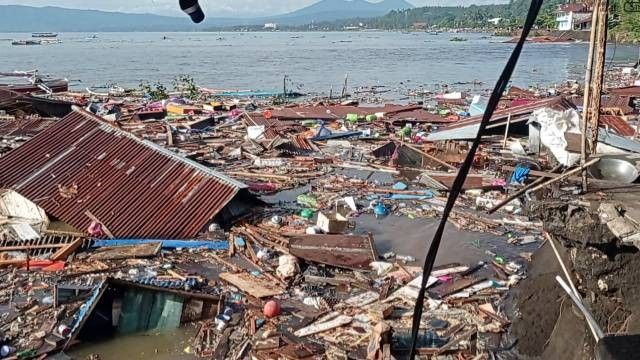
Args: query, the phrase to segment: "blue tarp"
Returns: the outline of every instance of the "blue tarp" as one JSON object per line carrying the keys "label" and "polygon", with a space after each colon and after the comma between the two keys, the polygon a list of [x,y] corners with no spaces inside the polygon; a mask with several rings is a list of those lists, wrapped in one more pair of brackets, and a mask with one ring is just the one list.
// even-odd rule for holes
{"label": "blue tarp", "polygon": [[205,248],[211,250],[228,250],[229,246],[228,241],[224,240],[216,240],[206,241],[194,240],[154,239],[111,239],[109,240],[95,240],[92,245],[92,247],[123,246],[140,245],[138,244],[154,243],[161,242],[162,249],[185,248]]}

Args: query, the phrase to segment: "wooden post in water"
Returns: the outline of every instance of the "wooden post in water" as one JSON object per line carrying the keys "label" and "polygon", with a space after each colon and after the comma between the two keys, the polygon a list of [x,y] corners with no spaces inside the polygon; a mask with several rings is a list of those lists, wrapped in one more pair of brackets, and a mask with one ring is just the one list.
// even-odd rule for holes
{"label": "wooden post in water", "polygon": [[284,75],[283,80],[283,102],[286,102],[287,97],[286,84],[287,79],[287,75]]}
{"label": "wooden post in water", "polygon": [[341,94],[341,99],[343,99],[345,97],[347,89],[348,81],[348,74],[346,74],[345,77],[343,86]]}
{"label": "wooden post in water", "polygon": [[[581,165],[585,164],[587,157],[587,153],[586,149],[587,145],[587,138],[589,114],[591,80],[593,69],[593,64],[594,48],[596,35],[596,31],[598,19],[598,12],[593,10],[592,17],[590,39],[585,77],[583,97],[583,108],[581,132]],[[586,192],[588,188],[587,172],[585,168],[582,173],[582,191]]]}

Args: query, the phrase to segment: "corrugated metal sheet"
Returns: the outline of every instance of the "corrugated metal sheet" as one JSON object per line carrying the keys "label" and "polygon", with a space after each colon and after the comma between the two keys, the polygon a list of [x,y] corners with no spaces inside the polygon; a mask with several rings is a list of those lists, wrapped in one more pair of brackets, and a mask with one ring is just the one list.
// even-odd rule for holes
{"label": "corrugated metal sheet", "polygon": [[116,237],[149,238],[192,238],[246,185],[173,153],[154,144],[112,127],[86,111],[76,110],[23,145],[0,159],[0,187],[11,188],[37,204],[50,214],[80,230],[86,230],[92,221],[84,214],[90,210]]}
{"label": "corrugated metal sheet", "polygon": [[[555,97],[537,101],[527,104],[495,111],[490,121],[489,126],[504,122],[505,123],[510,113],[512,123],[516,118],[527,117],[535,110],[548,107],[558,110],[563,110],[574,109],[575,107],[570,101],[563,97]],[[463,127],[473,124],[479,124],[482,119],[482,115],[470,117],[468,119],[462,120],[446,127],[448,129]]]}
{"label": "corrugated metal sheet", "polygon": [[21,136],[32,137],[55,123],[56,121],[49,118],[26,118],[24,119],[18,119],[6,121],[0,120],[0,137],[5,136]]}
{"label": "corrugated metal sheet", "polygon": [[640,97],[640,86],[630,86],[626,87],[608,89],[609,93],[618,95],[623,96],[636,97]]}
{"label": "corrugated metal sheet", "polygon": [[273,139],[280,135],[283,135],[288,132],[299,132],[306,131],[307,128],[291,121],[282,121],[279,119],[273,117],[268,119],[259,113],[253,113],[249,114],[245,114],[245,119],[248,125],[259,126],[265,126],[265,131],[264,135],[265,139]]}
{"label": "corrugated metal sheet", "polygon": [[[612,94],[610,95],[602,95],[601,100],[601,110],[612,110],[616,109],[620,110],[624,114],[629,114],[633,113],[634,109],[630,105],[630,97],[626,96],[621,96]],[[577,107],[583,107],[584,100],[584,96],[573,96],[568,99]]]}
{"label": "corrugated metal sheet", "polygon": [[600,115],[600,127],[604,127],[614,131],[619,135],[624,136],[631,136],[635,135],[635,130],[624,118],[620,116],[610,115]]}
{"label": "corrugated metal sheet", "polygon": [[[557,110],[566,110],[576,108],[570,101],[563,97],[554,97],[519,106],[512,107],[507,109],[495,111],[487,127],[487,129],[505,125],[510,114],[511,116],[511,124],[527,121],[530,114],[535,110],[548,107]],[[471,139],[475,137],[479,129],[482,116],[480,115],[468,118],[449,125],[438,131],[428,135],[427,140],[432,141],[459,139]]]}
{"label": "corrugated metal sheet", "polygon": [[387,114],[396,114],[416,110],[421,108],[421,106],[413,105],[404,105],[386,104],[383,106],[374,106],[370,107],[364,106],[349,106],[343,105],[321,106],[299,106],[272,110],[273,116],[280,119],[292,119],[296,120],[311,119],[332,120],[344,118],[347,114],[354,113],[363,116],[380,112]]}
{"label": "corrugated metal sheet", "polygon": [[403,124],[408,122],[417,123],[449,123],[459,121],[456,119],[449,118],[434,114],[420,108],[413,110],[398,112],[387,114],[387,121],[394,125],[399,126]]}
{"label": "corrugated metal sheet", "polygon": [[6,89],[2,88],[0,88],[0,89],[0,106],[11,103],[18,99],[22,97],[22,94]]}

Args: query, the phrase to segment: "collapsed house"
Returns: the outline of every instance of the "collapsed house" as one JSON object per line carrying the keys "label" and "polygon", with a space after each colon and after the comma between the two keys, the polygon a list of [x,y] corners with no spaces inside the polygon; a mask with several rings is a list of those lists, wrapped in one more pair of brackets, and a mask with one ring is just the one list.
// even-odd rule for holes
{"label": "collapsed house", "polygon": [[[6,218],[25,221],[37,226],[58,220],[80,231],[87,231],[91,225],[99,225],[108,236],[135,238],[194,238],[213,222],[224,224],[247,211],[252,201],[246,186],[242,183],[116,128],[89,112],[76,108],[73,112],[40,133],[31,140],[0,159],[0,188],[4,189],[0,208]],[[49,216],[44,218],[33,208],[42,209]],[[32,202],[36,207],[24,205]]]}

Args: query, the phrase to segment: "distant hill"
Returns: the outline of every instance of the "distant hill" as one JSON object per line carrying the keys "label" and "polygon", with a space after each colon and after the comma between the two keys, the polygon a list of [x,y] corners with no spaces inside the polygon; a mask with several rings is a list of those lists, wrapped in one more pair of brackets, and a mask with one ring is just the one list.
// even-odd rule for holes
{"label": "distant hill", "polygon": [[2,5],[0,9],[0,32],[36,32],[43,31],[68,32],[135,31],[178,31],[196,29],[187,17],[181,18],[147,14],[134,14],[88,10],[71,9],[56,7],[34,7],[14,5]]}
{"label": "distant hill", "polygon": [[84,10],[55,7],[35,7],[16,5],[0,5],[0,32],[37,32],[42,31],[65,32],[154,31],[197,31],[212,27],[225,27],[239,25],[261,25],[267,22],[274,22],[280,25],[299,25],[313,22],[330,21],[356,17],[361,18],[367,18],[385,15],[392,10],[414,8],[411,4],[403,0],[384,0],[378,3],[371,3],[364,0],[320,0],[320,1],[302,9],[286,14],[257,18],[221,18],[207,17],[204,24],[193,24],[187,16],[181,17],[162,16],[151,14],[136,14],[90,10]]}
{"label": "distant hill", "polygon": [[365,18],[382,16],[393,10],[408,9],[414,8],[413,5],[404,0],[384,0],[378,3],[373,3],[363,0],[322,0],[309,6],[287,14],[264,18],[274,22],[285,25],[296,25],[314,22],[331,21],[350,18]]}

